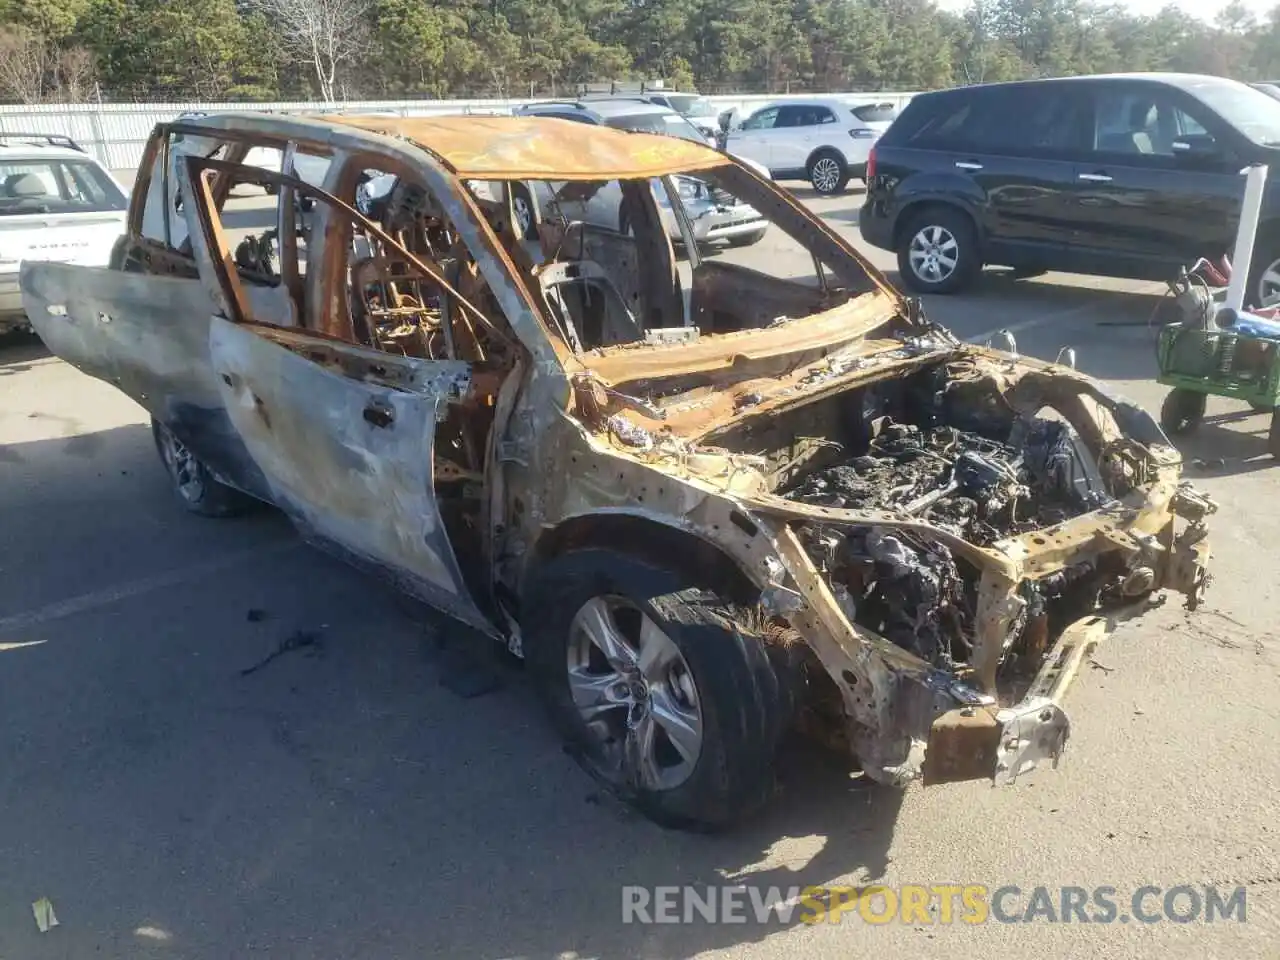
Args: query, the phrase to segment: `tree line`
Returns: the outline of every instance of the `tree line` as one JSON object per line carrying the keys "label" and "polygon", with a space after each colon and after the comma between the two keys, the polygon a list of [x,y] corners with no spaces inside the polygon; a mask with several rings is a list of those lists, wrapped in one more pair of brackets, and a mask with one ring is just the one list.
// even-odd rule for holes
{"label": "tree line", "polygon": [[1225,4],[1210,23],[1192,17],[1171,6],[1152,16],[1133,16],[1118,4],[1080,0],[975,0],[960,14],[942,10],[931,0],[198,0],[0,0],[0,101],[326,99],[564,95],[585,84],[662,78],[675,87],[709,93],[756,93],[915,90],[1028,77],[1134,70],[1176,70],[1257,79],[1280,78],[1280,5],[1261,23],[1239,1]]}

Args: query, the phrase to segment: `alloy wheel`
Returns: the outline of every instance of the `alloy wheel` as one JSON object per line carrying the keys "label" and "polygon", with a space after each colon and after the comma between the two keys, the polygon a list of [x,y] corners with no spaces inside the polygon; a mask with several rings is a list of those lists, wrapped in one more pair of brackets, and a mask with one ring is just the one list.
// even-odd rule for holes
{"label": "alloy wheel", "polygon": [[601,596],[586,602],[572,620],[567,662],[569,690],[577,709],[598,750],[598,772],[607,779],[652,792],[677,788],[692,775],[702,748],[703,722],[697,687],[689,667],[677,644],[637,605],[623,597]]}
{"label": "alloy wheel", "polygon": [[1257,290],[1258,304],[1261,307],[1273,306],[1280,302],[1280,258],[1271,262],[1259,275]]}
{"label": "alloy wheel", "polygon": [[823,193],[829,193],[835,191],[839,183],[840,177],[840,164],[832,157],[823,157],[814,162],[811,172],[811,181],[816,190]]}
{"label": "alloy wheel", "polygon": [[952,233],[942,226],[932,225],[923,228],[914,235],[909,246],[908,259],[912,270],[919,279],[929,284],[937,284],[946,280],[955,272],[959,258],[958,243]]}
{"label": "alloy wheel", "polygon": [[199,462],[178,438],[168,428],[161,430],[161,447],[163,458],[179,493],[187,502],[198,503],[204,494],[205,487]]}
{"label": "alloy wheel", "polygon": [[532,224],[533,215],[526,197],[517,193],[512,200],[513,211],[519,236],[528,237]]}

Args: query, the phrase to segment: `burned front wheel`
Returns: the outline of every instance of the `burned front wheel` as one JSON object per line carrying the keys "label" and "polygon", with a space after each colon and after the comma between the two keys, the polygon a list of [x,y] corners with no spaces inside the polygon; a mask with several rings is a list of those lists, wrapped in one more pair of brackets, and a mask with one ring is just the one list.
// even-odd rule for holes
{"label": "burned front wheel", "polygon": [[1207,398],[1205,394],[1182,388],[1173,388],[1162,404],[1160,418],[1162,427],[1171,436],[1184,435],[1192,432],[1199,426],[1205,414]]}
{"label": "burned front wheel", "polygon": [[738,622],[740,611],[678,574],[614,551],[590,549],[564,554],[541,569],[530,592],[532,607],[523,619],[525,656],[553,719],[579,763],[607,787],[661,825],[704,830],[725,827],[760,807],[772,795],[774,754],[788,714],[788,696],[760,636]]}
{"label": "burned front wheel", "polygon": [[152,419],[153,438],[178,500],[187,510],[198,515],[217,518],[234,516],[244,512],[256,502],[252,498],[216,480],[206,466],[164,425]]}

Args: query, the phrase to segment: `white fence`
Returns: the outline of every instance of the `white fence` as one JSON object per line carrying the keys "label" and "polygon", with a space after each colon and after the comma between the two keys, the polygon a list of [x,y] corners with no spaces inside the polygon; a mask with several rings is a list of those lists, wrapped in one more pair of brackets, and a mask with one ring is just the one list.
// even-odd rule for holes
{"label": "white fence", "polygon": [[[228,103],[66,104],[47,104],[0,106],[0,134],[30,132],[68,136],[87,149],[112,170],[136,170],[147,140],[156,123],[173,120],[184,111],[221,112],[253,110],[286,113],[308,113],[321,112],[355,114],[374,112],[413,116],[505,113],[530,99],[433,101],[427,100],[318,102]],[[708,97],[721,111],[736,107],[745,110],[770,102],[805,99],[805,95],[741,95]],[[840,97],[865,102],[888,102],[900,106],[915,94],[907,92],[842,93]]]}

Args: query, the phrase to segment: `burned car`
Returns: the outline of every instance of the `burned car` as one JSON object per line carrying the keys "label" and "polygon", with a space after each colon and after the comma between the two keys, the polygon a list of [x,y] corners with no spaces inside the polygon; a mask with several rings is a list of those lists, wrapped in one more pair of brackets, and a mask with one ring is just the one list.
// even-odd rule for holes
{"label": "burned car", "polygon": [[[1208,500],[1181,480],[1179,456],[1152,418],[1073,369],[961,343],[894,290],[842,237],[744,164],[697,143],[542,118],[297,118],[233,113],[158,126],[150,140],[112,269],[25,263],[20,282],[34,327],[57,355],[126,392],[151,413],[156,443],[181,502],[196,513],[225,517],[258,500],[282,509],[306,537],[377,573],[522,657],[555,722],[586,769],[661,823],[708,828],[729,824],[769,798],[782,735],[795,729],[820,739],[884,784],[1011,778],[1060,755],[1070,730],[1063,696],[1086,655],[1114,621],[1169,588],[1197,603],[1206,584]],[[698,250],[674,178],[690,175],[752,206],[801,256],[769,255],[770,272]],[[535,237],[514,225],[512,184],[542,182],[567,201],[617,188],[632,211],[629,232],[541,207]],[[227,199],[240,183],[276,186],[277,207],[255,228]],[[299,153],[331,160],[318,187],[291,175]],[[282,173],[244,165],[244,156],[261,146],[283,151]],[[360,184],[393,176],[383,203],[356,209]],[[678,262],[664,223],[664,202],[679,218],[689,256]],[[299,215],[298,195],[314,200],[312,215]]]}

